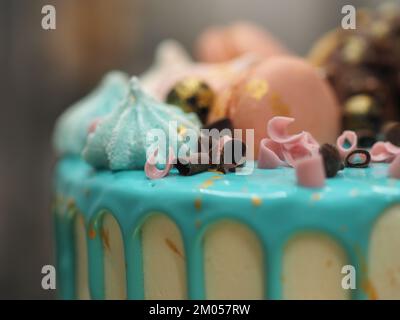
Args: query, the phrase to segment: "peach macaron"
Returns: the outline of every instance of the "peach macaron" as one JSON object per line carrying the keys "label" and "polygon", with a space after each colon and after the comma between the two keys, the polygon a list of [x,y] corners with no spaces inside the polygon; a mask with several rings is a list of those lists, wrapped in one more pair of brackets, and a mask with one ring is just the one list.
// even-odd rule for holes
{"label": "peach macaron", "polygon": [[330,86],[317,70],[303,59],[295,57],[281,56],[268,59],[253,68],[232,88],[231,95],[228,102],[226,114],[232,121],[235,128],[240,129],[254,129],[254,142],[255,152],[257,156],[260,140],[266,137],[266,130],[268,121],[275,116],[283,116],[295,118],[294,122],[289,128],[290,133],[296,133],[305,130],[311,133],[319,143],[334,143],[341,127],[341,111],[333,91]]}

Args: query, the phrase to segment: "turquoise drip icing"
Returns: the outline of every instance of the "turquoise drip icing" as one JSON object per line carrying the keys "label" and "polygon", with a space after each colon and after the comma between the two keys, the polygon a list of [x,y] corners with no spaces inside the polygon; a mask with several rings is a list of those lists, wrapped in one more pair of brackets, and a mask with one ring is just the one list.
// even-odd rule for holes
{"label": "turquoise drip icing", "polygon": [[[249,176],[227,174],[216,180],[210,180],[216,173],[208,172],[189,177],[181,177],[174,171],[165,179],[149,181],[143,171],[97,172],[77,157],[61,159],[56,169],[55,188],[59,202],[56,206],[56,222],[58,274],[61,283],[60,296],[67,299],[75,297],[75,263],[73,222],[76,210],[83,215],[87,230],[91,227],[99,235],[102,221],[102,214],[107,211],[113,214],[121,228],[127,265],[127,296],[131,299],[144,299],[144,290],[140,232],[141,227],[151,213],[163,212],[176,223],[181,232],[186,256],[188,297],[192,299],[205,299],[202,241],[204,233],[209,225],[223,219],[235,220],[243,223],[253,230],[260,240],[264,252],[266,299],[282,299],[282,261],[284,246],[290,238],[303,231],[317,231],[331,236],[346,252],[349,263],[355,266],[357,271],[357,290],[352,290],[352,299],[367,299],[361,284],[366,278],[365,264],[368,259],[368,244],[373,225],[381,213],[390,206],[400,202],[400,181],[387,179],[387,164],[375,164],[366,169],[346,169],[335,178],[327,180],[326,186],[321,189],[307,189],[296,185],[294,170],[290,168],[281,168],[273,170],[256,170]],[[103,252],[100,236],[91,239],[88,231],[87,236],[89,259],[89,279],[92,298],[101,299],[105,297],[104,285]],[[65,204],[72,199],[77,209],[69,210]],[[262,201],[258,206],[251,201],[254,195]],[[195,199],[201,199],[201,210],[195,207]],[[208,186],[206,181],[214,181]],[[199,219],[202,226],[197,225]]]}

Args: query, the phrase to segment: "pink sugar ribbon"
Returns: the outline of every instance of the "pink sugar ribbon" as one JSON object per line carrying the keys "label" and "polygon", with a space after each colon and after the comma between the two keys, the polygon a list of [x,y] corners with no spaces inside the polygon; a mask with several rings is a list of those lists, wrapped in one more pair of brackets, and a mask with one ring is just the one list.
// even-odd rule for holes
{"label": "pink sugar ribbon", "polygon": [[375,143],[372,147],[370,151],[371,156],[371,160],[374,162],[392,162],[395,158],[396,156],[400,155],[400,147],[398,147],[389,142],[384,142],[380,141]]}
{"label": "pink sugar ribbon", "polygon": [[277,143],[282,144],[290,144],[295,143],[302,139],[305,133],[304,131],[298,134],[292,135],[288,135],[287,130],[288,126],[296,120],[294,118],[284,117],[277,116],[272,118],[267,125],[267,131],[270,139]]}
{"label": "pink sugar ribbon", "polygon": [[[396,156],[400,154],[400,147],[398,147],[389,142],[378,141],[374,144],[370,150],[371,158],[371,162],[386,162],[390,163],[394,160]],[[355,132],[346,130],[338,137],[337,142],[337,148],[343,160],[353,151],[357,148],[358,138]],[[347,141],[350,145],[348,147],[344,146]]]}
{"label": "pink sugar ribbon", "polygon": [[258,161],[258,168],[265,169],[272,169],[280,166],[287,165],[294,167],[297,160],[315,155],[319,153],[319,145],[309,132],[304,131],[297,134],[291,135],[287,133],[287,129],[290,124],[294,122],[294,118],[284,117],[273,117],[268,123],[267,128],[268,138],[261,140]]}
{"label": "pink sugar ribbon", "polygon": [[282,154],[281,153],[280,145],[274,144],[276,143],[267,138],[265,138],[261,140],[260,144],[259,155],[257,164],[259,169],[274,169],[280,166],[285,166],[286,162],[282,161],[278,155],[278,154]]}
{"label": "pink sugar ribbon", "polygon": [[170,171],[172,168],[175,157],[173,149],[170,146],[169,150],[169,154],[166,165],[165,165],[164,169],[161,170],[156,167],[156,161],[155,161],[158,154],[159,149],[157,148],[155,149],[153,153],[147,160],[145,164],[145,173],[147,177],[148,178],[152,180],[156,179],[160,179],[168,175]]}

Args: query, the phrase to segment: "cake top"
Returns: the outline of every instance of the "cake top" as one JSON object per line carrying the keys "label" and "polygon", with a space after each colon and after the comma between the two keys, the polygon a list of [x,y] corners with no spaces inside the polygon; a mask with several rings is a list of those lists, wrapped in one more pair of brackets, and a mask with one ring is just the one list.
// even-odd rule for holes
{"label": "cake top", "polygon": [[[255,175],[258,170],[250,172],[245,165],[246,160],[256,164],[257,168],[279,172],[293,171],[298,186],[320,189],[327,185],[327,180],[340,174],[345,181],[347,168],[362,170],[377,162],[392,163],[386,167],[386,177],[400,178],[400,124],[393,125],[382,135],[374,137],[374,142],[366,146],[359,132],[347,130],[340,134],[341,108],[336,100],[334,91],[319,71],[305,60],[294,56],[282,47],[268,34],[253,26],[242,23],[214,32],[206,33],[199,43],[200,48],[207,47],[207,42],[216,45],[214,40],[226,37],[231,46],[236,48],[231,61],[220,56],[217,63],[194,62],[177,42],[164,42],[157,51],[157,57],[153,66],[139,78],[129,78],[125,73],[115,71],[107,74],[98,87],[89,95],[68,109],[57,121],[54,137],[55,150],[63,157],[73,155],[81,157],[96,170],[125,171],[137,170],[151,180],[161,179],[176,171],[184,177],[211,171],[216,171],[250,183],[244,175]],[[251,38],[251,45],[247,51],[242,44]],[[231,55],[228,47],[223,49],[225,58]],[[353,108],[362,110],[362,100]],[[384,23],[391,23],[397,19],[389,19]],[[215,54],[221,51],[211,46]],[[207,56],[207,60],[214,61],[213,57]],[[295,169],[281,169],[287,167]]]}

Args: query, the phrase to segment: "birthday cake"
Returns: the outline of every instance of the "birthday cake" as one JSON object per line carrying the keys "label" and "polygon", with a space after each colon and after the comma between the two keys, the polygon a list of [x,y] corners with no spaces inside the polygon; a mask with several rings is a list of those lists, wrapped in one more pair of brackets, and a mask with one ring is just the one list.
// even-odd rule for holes
{"label": "birthday cake", "polygon": [[93,92],[70,108],[57,121],[53,143],[59,156],[54,179],[54,206],[59,296],[64,299],[400,299],[400,166],[399,125],[395,123],[375,134],[376,140],[366,147],[357,129],[347,126],[342,133],[342,108],[337,100],[337,87],[331,86],[320,70],[303,59],[294,56],[269,36],[250,24],[240,24],[208,30],[197,42],[197,56],[202,62],[194,62],[176,42],[168,41],[160,45],[154,66],[142,76],[131,78],[123,72],[109,72]]}

